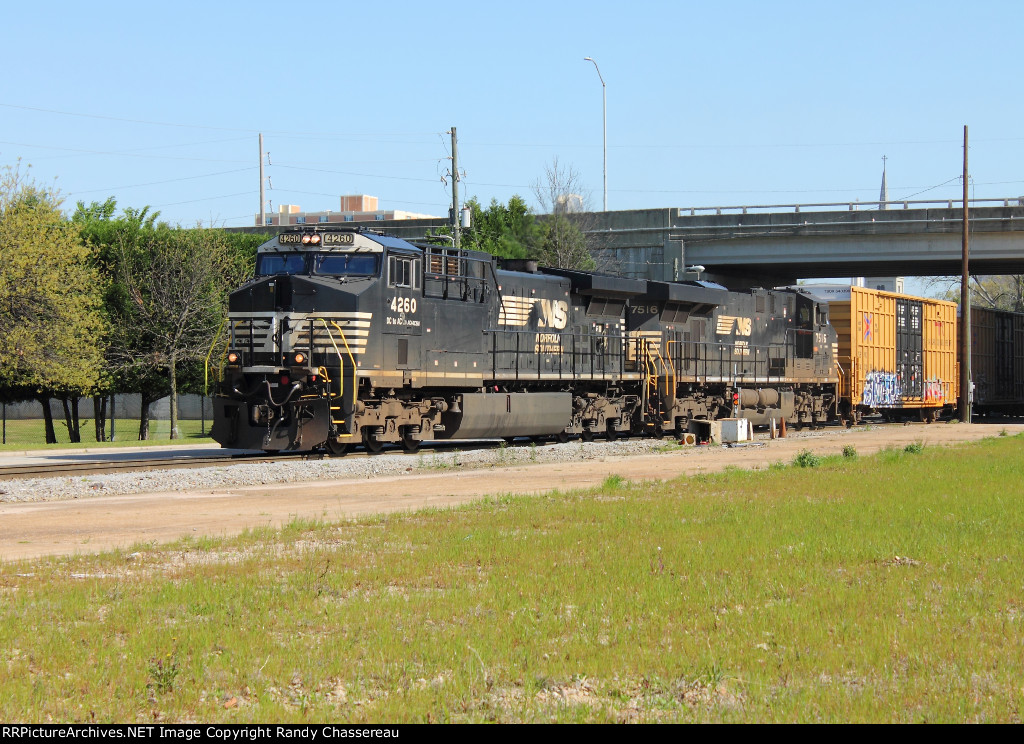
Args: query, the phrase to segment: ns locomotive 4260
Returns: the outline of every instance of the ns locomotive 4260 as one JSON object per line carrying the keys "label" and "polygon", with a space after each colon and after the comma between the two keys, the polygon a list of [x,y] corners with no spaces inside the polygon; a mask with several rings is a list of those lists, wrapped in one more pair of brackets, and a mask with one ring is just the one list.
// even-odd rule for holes
{"label": "ns locomotive 4260", "polygon": [[742,415],[754,424],[820,422],[834,417],[837,404],[836,335],[828,320],[828,305],[799,290],[730,291],[709,283],[638,280],[579,271],[543,268],[522,261],[515,271],[483,253],[442,246],[422,246],[367,231],[334,229],[285,232],[258,248],[255,277],[230,295],[230,339],[224,376],[214,397],[214,438],[224,446],[272,451],[325,449],[337,454],[358,443],[373,451],[395,442],[414,452],[423,440],[510,437],[584,437],[687,432],[691,421]]}

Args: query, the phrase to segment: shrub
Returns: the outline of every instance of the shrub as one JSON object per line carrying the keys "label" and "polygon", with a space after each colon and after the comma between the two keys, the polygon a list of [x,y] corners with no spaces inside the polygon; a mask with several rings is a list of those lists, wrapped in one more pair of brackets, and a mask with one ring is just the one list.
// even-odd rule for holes
{"label": "shrub", "polygon": [[845,445],[842,450],[842,456],[848,459],[852,459],[857,457],[857,453],[855,447],[852,445]]}
{"label": "shrub", "polygon": [[603,488],[607,490],[614,490],[622,488],[626,485],[626,479],[622,476],[618,474],[612,474],[607,477],[603,483]]}
{"label": "shrub", "polygon": [[809,450],[801,450],[794,460],[794,464],[800,467],[810,468],[817,467],[821,464],[822,460],[820,457]]}

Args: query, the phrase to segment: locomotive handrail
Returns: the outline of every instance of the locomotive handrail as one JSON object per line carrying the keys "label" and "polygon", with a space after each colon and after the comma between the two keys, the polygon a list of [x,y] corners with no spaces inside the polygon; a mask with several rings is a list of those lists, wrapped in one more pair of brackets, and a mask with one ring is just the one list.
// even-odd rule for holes
{"label": "locomotive handrail", "polygon": [[[209,349],[204,361],[204,395],[209,396],[209,361],[215,347],[228,321],[226,316],[220,326]],[[225,353],[230,345],[230,338],[225,347]]]}
{"label": "locomotive handrail", "polygon": [[[634,343],[622,334],[586,333],[559,334],[558,349],[525,345],[521,342],[524,335],[529,339],[538,335],[537,331],[490,328],[483,332],[491,336],[491,373],[497,379],[502,372],[513,374],[516,380],[534,376],[534,371],[525,369],[527,359],[535,359],[537,379],[546,371],[557,373],[559,379],[578,377],[587,377],[592,380],[622,377],[626,372],[627,343]],[[545,367],[544,355],[558,355],[557,368],[553,363]],[[569,351],[570,363],[567,368],[563,357],[566,352],[565,337],[570,339]],[[604,345],[600,348],[593,348],[595,339]],[[499,348],[499,338],[504,339],[503,348]],[[499,358],[508,359],[507,363],[499,364]],[[636,374],[641,375],[644,370],[636,369]]]}
{"label": "locomotive handrail", "polygon": [[[343,358],[328,324],[324,318],[318,319],[323,323],[329,339],[339,358],[339,391],[338,396],[344,405],[344,371]],[[356,364],[343,329],[337,322],[332,320],[330,323],[338,330],[346,349],[346,352],[351,362],[353,374],[352,395],[352,408],[355,409],[355,401],[358,383],[357,384]],[[342,437],[353,437],[354,435],[350,433],[344,433],[337,436]],[[332,416],[332,423],[335,423]]]}
{"label": "locomotive handrail", "polygon": [[677,366],[671,354],[671,344],[679,344],[680,342],[676,340],[668,340],[666,343],[666,355],[669,361],[668,366],[671,371],[672,391],[673,396],[675,395],[677,387]]}
{"label": "locomotive handrail", "polygon": [[837,398],[837,406],[838,404],[838,398],[843,397],[843,393],[846,392],[848,383],[846,375],[838,359],[833,361],[839,377],[839,388],[840,394]]}
{"label": "locomotive handrail", "polygon": [[[471,285],[478,284],[483,288],[477,302],[484,302],[486,295],[487,279],[484,271],[480,271],[483,276],[475,276],[462,268],[468,262],[491,267],[491,262],[482,258],[470,255],[465,250],[441,246],[427,246],[424,252],[423,290],[425,296],[435,297],[439,296],[428,290],[427,280],[441,283],[440,299],[449,299],[449,286],[453,284],[461,288],[461,300],[469,301]],[[438,257],[441,263],[438,271],[431,270],[431,257]],[[456,261],[456,272],[449,271],[449,259]],[[493,267],[491,269],[493,277]]]}

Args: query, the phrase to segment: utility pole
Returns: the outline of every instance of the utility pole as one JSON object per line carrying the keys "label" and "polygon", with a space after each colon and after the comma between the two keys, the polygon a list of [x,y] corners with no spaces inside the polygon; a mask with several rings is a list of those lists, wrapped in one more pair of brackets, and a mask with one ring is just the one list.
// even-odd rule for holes
{"label": "utility pole", "polygon": [[968,126],[964,125],[963,180],[962,264],[961,293],[961,352],[959,417],[962,422],[971,423],[972,416],[971,407],[971,323],[970,319],[971,309],[969,279],[969,226],[968,203]]}
{"label": "utility pole", "polygon": [[452,147],[452,216],[453,242],[456,249],[460,248],[460,215],[458,181],[459,182],[456,127],[453,126],[450,131]]}
{"label": "utility pole", "polygon": [[265,205],[265,187],[264,164],[263,136],[261,132],[259,135],[259,197],[260,201],[259,212],[259,227],[264,228],[266,224]]}

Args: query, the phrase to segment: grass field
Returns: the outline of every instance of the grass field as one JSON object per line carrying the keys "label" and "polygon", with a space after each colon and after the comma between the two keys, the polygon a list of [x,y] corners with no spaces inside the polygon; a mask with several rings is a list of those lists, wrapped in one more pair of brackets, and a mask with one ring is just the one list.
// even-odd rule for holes
{"label": "grass field", "polygon": [[336,524],[302,524],[227,540],[198,538],[168,547],[140,546],[120,554],[0,565],[0,721],[164,721],[169,722],[368,721],[1019,722],[1024,701],[1024,438],[1002,437],[956,448],[909,448],[868,457],[810,458],[758,472],[736,470],[661,483],[629,483],[613,476],[598,491],[490,499],[472,506]]}
{"label": "grass field", "polygon": [[[42,419],[7,420],[0,448],[0,452],[7,450],[28,450],[79,447],[111,447],[165,445],[170,443],[170,420],[150,420],[150,439],[143,442],[138,441],[139,424],[138,419],[117,419],[115,426],[116,442],[96,442],[93,420],[84,418],[81,423],[81,443],[71,444],[67,427],[61,418],[54,421],[57,444],[45,444],[45,426]],[[202,420],[179,420],[180,442],[191,443],[213,443],[208,435],[212,420],[206,419],[204,431]],[[110,435],[110,423],[108,419],[106,435]]]}

